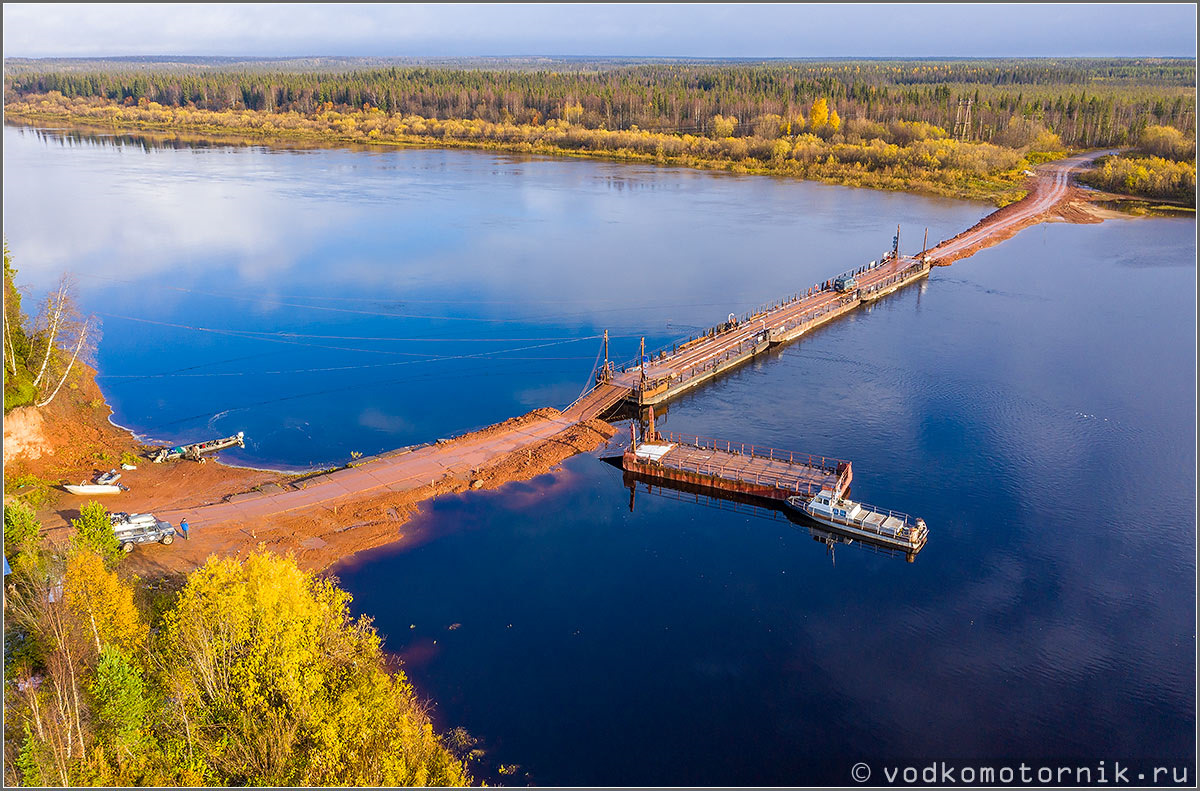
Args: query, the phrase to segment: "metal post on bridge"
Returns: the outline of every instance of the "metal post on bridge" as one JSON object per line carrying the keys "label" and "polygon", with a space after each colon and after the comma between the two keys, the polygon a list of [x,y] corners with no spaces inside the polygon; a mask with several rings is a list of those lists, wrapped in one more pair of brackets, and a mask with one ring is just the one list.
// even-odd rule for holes
{"label": "metal post on bridge", "polygon": [[603,337],[604,349],[604,376],[606,382],[608,378],[609,360],[609,343],[608,330],[605,328]]}
{"label": "metal post on bridge", "polygon": [[639,381],[639,388],[638,401],[640,406],[643,400],[646,380],[645,361],[645,340],[643,335],[640,342],[639,363],[640,376]]}

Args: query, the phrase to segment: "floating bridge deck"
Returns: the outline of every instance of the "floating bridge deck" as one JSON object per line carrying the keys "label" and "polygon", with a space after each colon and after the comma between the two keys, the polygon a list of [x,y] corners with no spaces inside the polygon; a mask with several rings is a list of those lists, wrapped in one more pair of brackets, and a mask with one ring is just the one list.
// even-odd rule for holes
{"label": "floating bridge deck", "polygon": [[778,500],[793,496],[812,497],[823,489],[828,489],[840,495],[848,489],[853,475],[850,462],[822,456],[784,451],[772,448],[674,433],[656,434],[651,427],[650,438],[640,443],[635,440],[622,456],[622,465],[625,470],[654,478],[699,486],[715,490]]}
{"label": "floating bridge deck", "polygon": [[663,349],[621,366],[605,364],[593,388],[567,410],[567,414],[580,420],[599,416],[622,402],[645,406],[662,403],[722,374],[774,346],[795,340],[809,331],[865,304],[871,303],[928,275],[931,263],[927,257],[918,258],[892,254],[879,264],[873,264],[845,274],[855,277],[856,287],[843,291],[836,290],[832,279],[765,309],[718,326],[699,336],[667,349]]}

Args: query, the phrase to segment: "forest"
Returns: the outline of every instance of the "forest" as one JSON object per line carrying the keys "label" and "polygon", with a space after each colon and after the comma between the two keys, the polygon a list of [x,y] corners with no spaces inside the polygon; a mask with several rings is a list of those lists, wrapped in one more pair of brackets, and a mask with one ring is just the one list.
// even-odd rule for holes
{"label": "forest", "polygon": [[122,569],[123,554],[102,504],[87,503],[73,522],[69,543],[49,544],[31,508],[14,500],[4,505],[5,557],[13,569],[6,581],[5,646],[5,786],[295,786],[457,786],[471,783],[465,765],[472,741],[463,731],[439,738],[403,673],[386,656],[370,620],[349,615],[349,596],[331,580],[303,572],[292,559],[259,551],[240,558],[211,558],[179,584],[139,579]]}
{"label": "forest", "polygon": [[246,62],[223,60],[214,64],[113,61],[26,61],[6,64],[5,89],[9,98],[57,92],[67,97],[97,98],[134,105],[143,99],[168,107],[310,114],[324,109],[377,108],[386,114],[537,126],[559,118],[588,129],[633,130],[723,138],[716,116],[739,118],[730,136],[774,139],[803,131],[812,102],[824,96],[842,119],[865,119],[886,125],[899,120],[939,126],[961,140],[994,142],[1014,117],[1035,121],[1053,130],[1071,148],[1131,145],[1147,125],[1170,125],[1191,136],[1195,128],[1195,63],[1193,59],[1128,59],[738,61],[664,61],[630,64],[623,61],[515,61],[510,68],[429,65],[383,65],[378,58],[357,69],[355,59]]}
{"label": "forest", "polygon": [[[1072,149],[1137,146],[1148,128],[1169,127],[1190,138],[1195,130],[1195,62],[1189,59],[1127,59],[746,61],[533,59],[446,59],[429,61],[339,58],[276,60],[126,58],[106,60],[14,61],[5,65],[6,111],[9,119],[338,144],[433,145],[613,159],[789,176],[855,186],[912,191],[1007,204],[1024,197],[1024,170]],[[1188,163],[1177,160],[1168,177],[1141,179],[1142,170],[1107,177],[1128,192],[1186,184]]]}
{"label": "forest", "polygon": [[1102,158],[1092,170],[1083,172],[1080,177],[1086,183],[1106,191],[1175,202],[1195,208],[1196,200],[1195,140],[1187,138],[1175,128],[1166,126],[1151,126],[1144,130],[1135,148],[1121,155]]}

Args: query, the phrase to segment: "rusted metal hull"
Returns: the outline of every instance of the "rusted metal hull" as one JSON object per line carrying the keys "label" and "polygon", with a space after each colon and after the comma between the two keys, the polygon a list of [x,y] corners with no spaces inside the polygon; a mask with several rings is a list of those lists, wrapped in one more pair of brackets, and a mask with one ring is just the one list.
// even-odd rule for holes
{"label": "rusted metal hull", "polygon": [[722,492],[728,492],[773,500],[784,501],[793,494],[788,490],[765,484],[757,484],[723,478],[716,475],[705,474],[663,467],[650,463],[641,462],[631,453],[626,453],[622,460],[622,465],[624,470],[641,476],[648,480],[665,480]]}
{"label": "rusted metal hull", "polygon": [[755,344],[739,354],[730,357],[717,363],[711,368],[705,372],[691,377],[677,384],[668,381],[651,390],[643,391],[640,404],[648,406],[658,404],[678,396],[752,359],[757,355],[767,350],[771,345],[769,340]]}
{"label": "rusted metal hull", "polygon": [[869,304],[923,278],[928,277],[931,267],[927,265],[920,270],[900,278],[895,282],[882,287],[875,291],[862,295],[861,300],[863,304]]}
{"label": "rusted metal hull", "polygon": [[808,498],[824,488],[841,491],[847,489],[852,478],[852,464],[840,460],[764,447],[671,433],[664,437],[651,432],[652,440],[634,444],[621,456],[621,466],[628,472],[654,479],[771,500],[783,500],[790,496]]}

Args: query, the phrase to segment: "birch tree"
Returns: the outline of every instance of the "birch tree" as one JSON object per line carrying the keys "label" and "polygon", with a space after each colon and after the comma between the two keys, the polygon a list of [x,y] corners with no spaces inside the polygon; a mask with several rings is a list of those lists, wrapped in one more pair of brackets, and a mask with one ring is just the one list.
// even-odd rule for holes
{"label": "birch tree", "polygon": [[72,282],[69,276],[65,274],[60,278],[57,288],[48,297],[40,321],[42,325],[41,330],[42,350],[40,367],[33,383],[35,387],[40,385],[55,350],[59,330],[65,315],[72,305],[69,299]]}
{"label": "birch tree", "polygon": [[90,342],[93,334],[90,330],[90,320],[85,320],[79,328],[70,359],[62,373],[53,391],[45,398],[35,403],[38,408],[44,407],[52,402],[69,376],[82,351],[87,348],[90,352],[94,347],[94,343]]}

